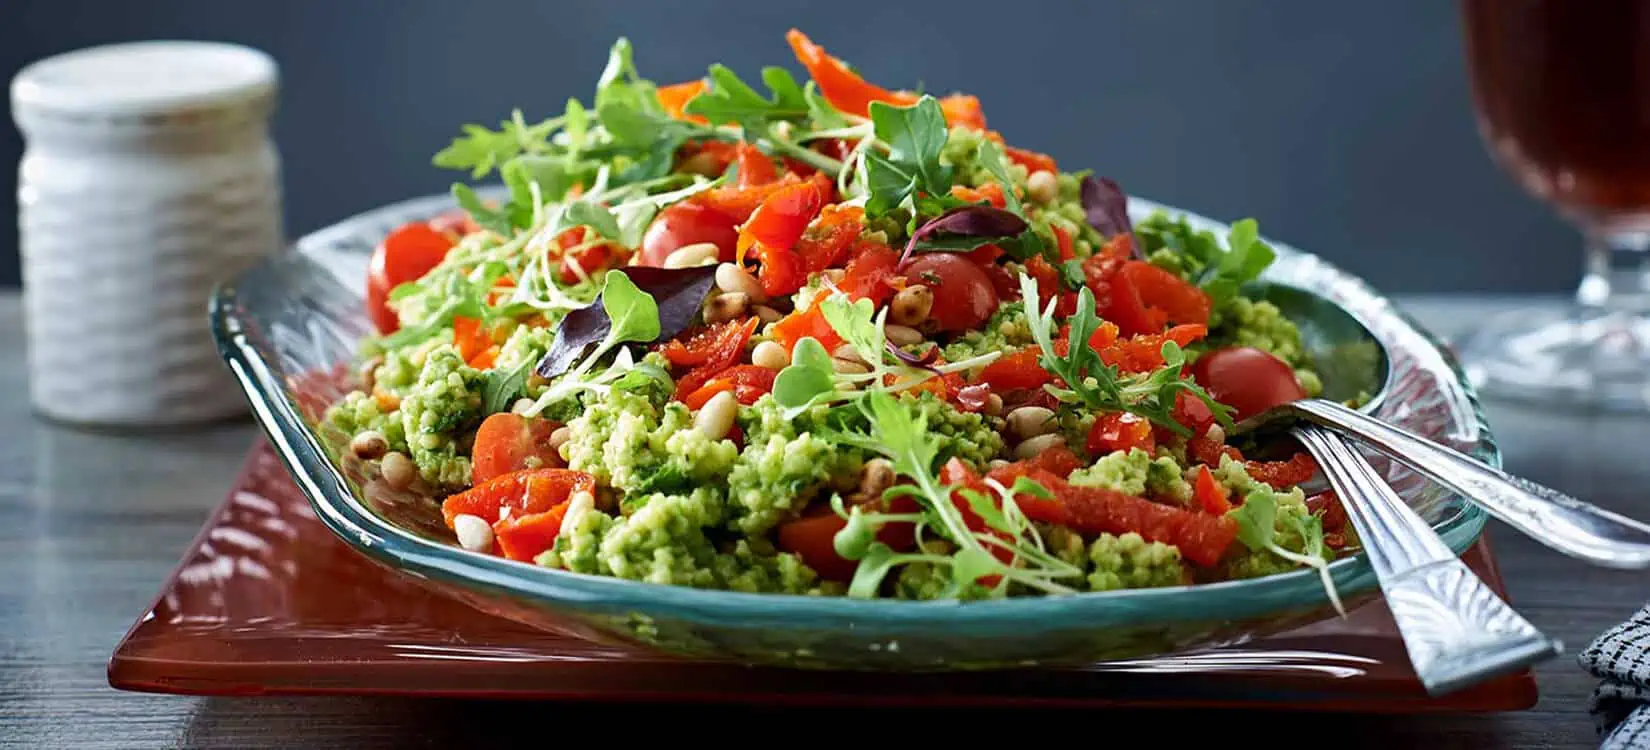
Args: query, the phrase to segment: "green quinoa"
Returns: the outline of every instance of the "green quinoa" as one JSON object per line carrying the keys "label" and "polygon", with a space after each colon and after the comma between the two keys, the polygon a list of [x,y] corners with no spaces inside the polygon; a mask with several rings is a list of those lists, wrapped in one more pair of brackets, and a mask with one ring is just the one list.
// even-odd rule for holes
{"label": "green quinoa", "polygon": [[[719,72],[685,119],[656,109],[657,86],[640,76],[628,47],[614,46],[599,105],[572,103],[563,117],[466,130],[434,162],[479,178],[498,175],[511,189],[493,203],[454,187],[462,212],[435,228],[451,241],[438,263],[392,292],[372,318],[395,317],[395,332],[362,341],[361,384],[329,404],[321,423],[349,459],[375,463],[387,486],[423,494],[465,549],[563,571],[662,585],[779,595],[966,600],[1107,592],[1253,577],[1319,566],[1289,559],[1325,535],[1298,486],[1273,490],[1229,457],[1210,468],[1235,507],[1226,511],[1197,502],[1178,393],[1208,397],[1181,369],[1215,347],[1257,347],[1287,362],[1309,393],[1358,390],[1327,364],[1320,371],[1297,326],[1276,304],[1249,296],[1266,251],[1254,226],[1235,224],[1229,248],[1167,213],[1132,223],[1146,257],[1214,299],[1207,335],[1155,370],[1121,372],[1068,331],[1114,314],[1109,288],[1085,262],[1112,237],[1115,191],[1093,170],[1047,166],[1000,136],[957,121],[933,98],[848,118],[821,94],[799,108],[776,67],[745,97]],[[1090,456],[1092,426],[1120,412],[1150,420],[1156,446]],[[707,253],[683,252],[661,221],[696,235],[692,217],[760,212],[773,220],[743,219]],[[889,252],[969,252],[988,243],[1004,252],[922,277],[927,296]],[[796,188],[745,181],[764,157],[783,183],[827,178],[835,187],[804,225],[791,225],[786,207],[814,209]],[[1029,404],[1056,412],[1047,435],[1014,434],[1012,410]],[[1186,536],[1224,511],[1246,540],[1215,550],[1219,535]],[[749,141],[730,164],[721,148],[727,124],[743,127]],[[1030,349],[1038,354],[984,377],[992,362]],[[1053,294],[1065,301],[1049,313],[1026,303]],[[988,187],[1002,189],[1001,207],[981,204]],[[1255,529],[1275,502],[1275,529]],[[403,244],[386,241],[375,252],[393,256]]]}

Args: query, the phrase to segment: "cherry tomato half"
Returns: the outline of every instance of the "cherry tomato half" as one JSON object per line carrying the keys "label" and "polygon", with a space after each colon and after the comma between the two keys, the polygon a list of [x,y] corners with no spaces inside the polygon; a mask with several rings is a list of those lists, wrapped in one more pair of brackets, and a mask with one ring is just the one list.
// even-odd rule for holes
{"label": "cherry tomato half", "polygon": [[1232,407],[1235,411],[1233,418],[1239,420],[1258,414],[1273,406],[1308,397],[1292,368],[1280,359],[1262,350],[1250,347],[1233,347],[1208,352],[1195,361],[1189,371],[1193,379],[1205,388],[1216,401]]}
{"label": "cherry tomato half", "polygon": [[689,201],[682,201],[663,209],[652,222],[644,235],[638,263],[645,266],[662,267],[667,256],[679,247],[702,242],[709,242],[718,246],[720,261],[733,261],[738,236],[737,221],[705,205]]}
{"label": "cherry tomato half", "polygon": [[518,470],[561,467],[564,463],[557,452],[549,446],[549,437],[558,425],[546,419],[531,419],[509,412],[498,412],[487,417],[477,431],[472,452],[472,484],[480,485],[495,477]]}
{"label": "cherry tomato half", "polygon": [[991,279],[979,265],[960,255],[942,252],[933,252],[920,255],[906,263],[900,270],[910,284],[924,284],[933,292],[933,303],[929,318],[943,331],[962,331],[980,327],[999,307],[1000,299]]}
{"label": "cherry tomato half", "polygon": [[366,295],[369,314],[381,333],[391,333],[400,327],[395,313],[387,305],[388,295],[398,285],[419,279],[442,261],[453,244],[452,236],[436,229],[424,222],[413,222],[401,226],[390,232],[375,250],[370,260]]}

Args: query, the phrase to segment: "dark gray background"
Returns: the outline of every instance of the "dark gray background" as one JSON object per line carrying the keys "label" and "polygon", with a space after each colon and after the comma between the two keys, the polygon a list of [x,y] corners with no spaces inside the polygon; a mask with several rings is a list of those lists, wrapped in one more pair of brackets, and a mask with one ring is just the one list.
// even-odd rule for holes
{"label": "dark gray background", "polygon": [[[1115,178],[1130,192],[1228,220],[1254,215],[1266,234],[1329,258],[1390,292],[1567,291],[1579,280],[1580,242],[1570,228],[1515,187],[1488,159],[1474,129],[1454,3],[1445,0],[1327,3],[1304,0],[1194,0],[1055,2],[956,0],[925,2],[557,2],[518,0],[283,0],[279,2],[6,0],[0,12],[0,69],[9,75],[40,57],[88,45],[146,38],[199,38],[247,43],[275,55],[282,67],[284,93],[273,130],[285,162],[288,233],[300,234],[378,204],[445,189],[458,174],[431,168],[429,160],[466,121],[494,124],[517,106],[534,119],[559,112],[570,95],[587,101],[614,37],[630,37],[643,74],[662,84],[696,77],[717,60],[752,78],[767,63],[799,70],[782,36],[792,24],[884,86],[967,91],[982,98],[990,125],[1018,145],[1053,153],[1067,168],[1091,168]],[[15,215],[9,211],[0,241],[0,284],[18,284]],[[15,165],[23,146],[15,128],[0,129],[0,159]],[[15,197],[15,167],[7,168],[0,188]]]}

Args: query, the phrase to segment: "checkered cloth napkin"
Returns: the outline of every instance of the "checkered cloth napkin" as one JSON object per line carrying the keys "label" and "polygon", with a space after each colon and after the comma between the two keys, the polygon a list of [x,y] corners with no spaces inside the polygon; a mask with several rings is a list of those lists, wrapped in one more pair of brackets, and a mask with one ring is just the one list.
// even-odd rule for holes
{"label": "checkered cloth napkin", "polygon": [[1626,621],[1604,632],[1579,655],[1578,660],[1582,667],[1601,680],[1592,697],[1589,708],[1603,741],[1600,750],[1650,750],[1650,605],[1646,605]]}

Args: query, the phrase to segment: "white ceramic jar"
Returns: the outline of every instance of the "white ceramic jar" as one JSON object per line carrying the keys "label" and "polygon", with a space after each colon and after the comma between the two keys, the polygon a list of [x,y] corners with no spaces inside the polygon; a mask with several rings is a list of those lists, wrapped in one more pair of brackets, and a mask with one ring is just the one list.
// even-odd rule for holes
{"label": "white ceramic jar", "polygon": [[271,57],[252,49],[219,43],[155,41],[83,49],[34,63],[16,74],[11,89],[14,118],[27,143],[19,174],[19,216],[31,397],[37,413],[67,423],[119,427],[186,425],[243,415],[247,405],[210,339],[206,314],[208,297],[218,281],[284,246],[280,162],[267,127],[276,103],[278,69]]}

